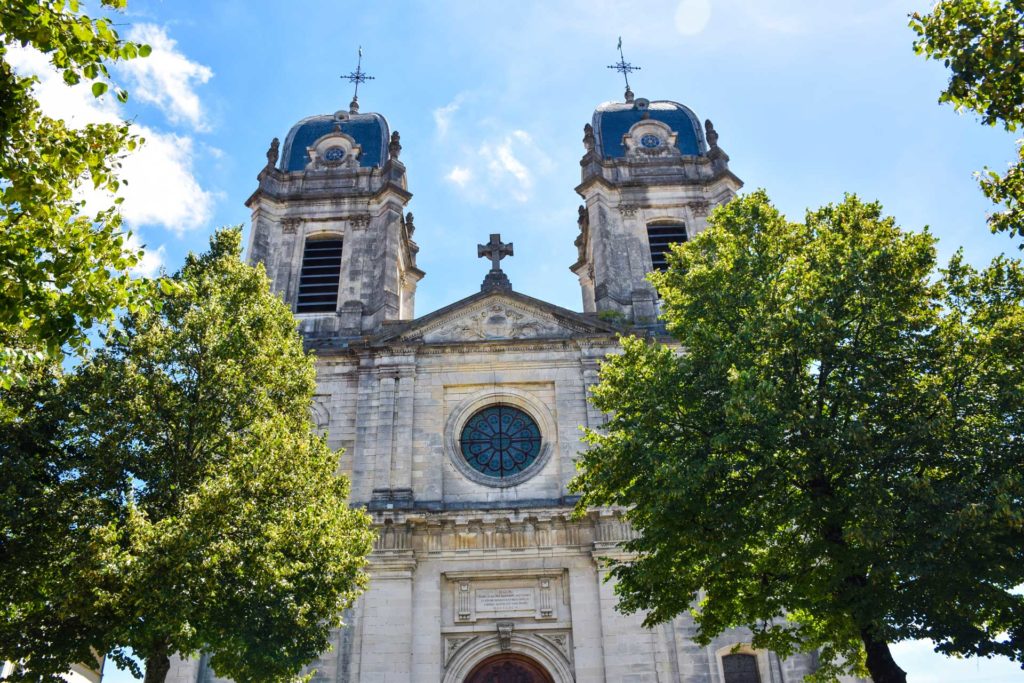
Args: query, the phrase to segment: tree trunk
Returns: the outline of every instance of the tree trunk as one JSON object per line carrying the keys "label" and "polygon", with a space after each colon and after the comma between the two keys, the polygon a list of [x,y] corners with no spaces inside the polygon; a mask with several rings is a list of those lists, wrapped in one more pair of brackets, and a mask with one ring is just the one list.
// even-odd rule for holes
{"label": "tree trunk", "polygon": [[906,683],[906,673],[896,663],[892,657],[888,644],[883,640],[876,640],[868,628],[860,630],[867,657],[867,667],[874,683]]}
{"label": "tree trunk", "polygon": [[158,652],[150,655],[146,660],[146,665],[144,683],[164,683],[170,667],[170,660],[165,648],[161,648]]}

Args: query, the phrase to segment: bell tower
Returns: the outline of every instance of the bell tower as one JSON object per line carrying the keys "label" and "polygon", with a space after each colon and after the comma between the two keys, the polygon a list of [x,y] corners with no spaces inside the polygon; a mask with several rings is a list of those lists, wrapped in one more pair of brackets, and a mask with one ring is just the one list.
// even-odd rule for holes
{"label": "bell tower", "polygon": [[[347,111],[305,118],[292,127],[281,146],[275,137],[267,153],[267,163],[257,177],[259,186],[245,204],[252,210],[252,228],[248,253],[250,262],[264,263],[274,290],[293,308],[301,332],[312,342],[373,334],[386,322],[413,319],[416,284],[425,275],[416,265],[413,216],[405,210],[412,196],[407,189],[406,168],[399,159],[401,148],[399,132],[390,132],[386,119],[378,113],[360,113],[356,96]],[[358,83],[369,78],[358,69],[348,78]]]}
{"label": "bell tower", "polygon": [[[665,256],[672,243],[685,241],[705,228],[709,210],[732,199],[743,184],[728,168],[729,157],[718,145],[718,135],[709,119],[702,127],[693,111],[678,102],[634,97],[627,80],[624,102],[607,102],[596,108],[591,122],[584,127],[584,155],[581,161],[581,184],[575,189],[585,201],[579,211],[578,259],[570,268],[580,280],[584,312],[612,312],[637,325],[653,323],[658,316],[657,295],[652,285],[645,279],[648,272],[665,267]],[[629,71],[638,69],[623,61],[611,67],[628,76]]]}

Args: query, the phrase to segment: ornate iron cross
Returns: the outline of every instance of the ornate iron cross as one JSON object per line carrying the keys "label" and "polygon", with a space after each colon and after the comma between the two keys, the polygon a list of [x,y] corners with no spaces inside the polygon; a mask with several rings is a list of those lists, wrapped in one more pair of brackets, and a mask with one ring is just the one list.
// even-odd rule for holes
{"label": "ornate iron cross", "polygon": [[353,101],[358,102],[358,92],[359,84],[369,80],[373,80],[376,78],[361,71],[361,59],[363,54],[361,46],[358,47],[358,56],[357,69],[353,72],[347,75],[341,76],[341,78],[355,84],[355,87]]}
{"label": "ornate iron cross", "polygon": [[492,265],[491,272],[497,272],[501,271],[500,264],[500,260],[506,256],[513,256],[513,243],[502,243],[500,237],[500,233],[490,234],[490,239],[488,244],[478,244],[478,257],[485,257],[492,261]]}
{"label": "ornate iron cross", "polygon": [[617,64],[610,65],[606,68],[617,70],[616,71],[623,74],[627,91],[630,89],[628,81],[628,73],[635,71],[641,70],[641,67],[635,66],[625,61],[622,49],[622,41],[621,36],[619,36],[617,48],[620,54],[620,60]]}

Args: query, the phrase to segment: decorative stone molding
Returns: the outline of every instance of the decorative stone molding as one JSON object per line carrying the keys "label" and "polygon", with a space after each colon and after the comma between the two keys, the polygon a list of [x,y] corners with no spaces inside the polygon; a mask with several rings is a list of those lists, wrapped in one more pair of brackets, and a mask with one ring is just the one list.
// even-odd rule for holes
{"label": "decorative stone molding", "polygon": [[281,220],[282,233],[287,234],[296,234],[299,227],[303,222],[303,219],[295,217],[289,217]]}
{"label": "decorative stone molding", "polygon": [[617,545],[623,542],[637,538],[639,534],[628,521],[622,518],[620,514],[603,511],[591,513],[591,517],[594,522],[594,539],[595,545]]}
{"label": "decorative stone molding", "polygon": [[449,636],[445,638],[445,667],[450,663],[452,658],[460,648],[476,639],[478,636]]}
{"label": "decorative stone molding", "polygon": [[318,433],[323,434],[327,431],[330,421],[330,414],[328,409],[325,404],[327,396],[315,396],[310,409],[312,420]]}
{"label": "decorative stone molding", "polygon": [[[514,620],[521,624],[538,624],[544,622],[557,622],[559,617],[559,604],[568,605],[568,585],[566,581],[566,569],[543,569],[460,571],[443,572],[447,583],[445,603],[451,606],[453,624],[471,625],[479,622],[484,623],[491,619]],[[562,617],[566,616],[568,607],[564,607]]]}
{"label": "decorative stone molding", "polygon": [[456,621],[470,621],[472,618],[472,608],[470,586],[469,581],[459,581],[457,596],[457,608]]}
{"label": "decorative stone molding", "polygon": [[486,636],[482,634],[460,645],[454,652],[445,668],[441,683],[462,683],[474,668],[481,662],[489,657],[508,651],[517,652],[534,660],[546,669],[556,683],[574,683],[576,680],[569,657],[550,640],[534,633],[522,633],[518,629],[510,631],[506,649],[502,649],[502,640],[498,634]]}
{"label": "decorative stone molding", "polygon": [[687,203],[687,206],[694,216],[702,217],[706,217],[712,208],[710,202],[703,200],[694,200]]}
{"label": "decorative stone molding", "polygon": [[503,302],[495,302],[480,310],[458,317],[439,327],[424,333],[423,339],[427,342],[473,341],[497,339],[523,339],[543,337],[564,336],[558,325],[526,310],[513,307]]}
{"label": "decorative stone molding", "polygon": [[556,633],[548,633],[542,632],[537,635],[553,644],[567,659],[571,661],[571,649],[569,645],[569,634],[560,632]]}
{"label": "decorative stone molding", "polygon": [[342,168],[353,169],[358,167],[362,149],[355,139],[341,131],[339,126],[335,130],[323,136],[306,149],[309,159],[305,170],[324,170]]}
{"label": "decorative stone molding", "polygon": [[[405,341],[417,344],[417,354],[462,353],[445,344],[492,342],[487,348],[489,353],[507,349],[523,351],[538,349],[554,350],[557,345],[574,344],[574,338],[606,333],[615,334],[607,323],[570,313],[566,315],[557,307],[523,301],[523,297],[495,292],[464,306],[454,307],[441,314],[426,316],[422,322],[402,328],[386,340]],[[501,341],[512,341],[514,345],[500,346]]]}
{"label": "decorative stone molding", "polygon": [[355,214],[347,218],[350,226],[355,230],[367,229],[372,217],[368,214]]}
{"label": "decorative stone molding", "polygon": [[409,528],[405,525],[398,525],[387,523],[377,529],[377,537],[374,543],[374,552],[399,551],[409,550],[411,546]]}
{"label": "decorative stone molding", "polygon": [[587,152],[593,152],[595,145],[595,137],[593,128],[591,124],[587,123],[584,127],[584,132],[583,143]]}
{"label": "decorative stone molding", "polygon": [[620,214],[625,217],[631,217],[635,216],[638,209],[637,205],[627,204],[620,204],[618,207]]}
{"label": "decorative stone molding", "polygon": [[650,118],[645,118],[632,126],[627,134],[623,138],[623,143],[628,157],[638,161],[658,157],[678,157],[682,155],[676,145],[678,134],[666,124]]}
{"label": "decorative stone molding", "polygon": [[539,581],[538,593],[539,603],[538,608],[541,618],[552,618],[554,614],[554,608],[550,578],[541,578]]}
{"label": "decorative stone molding", "polygon": [[398,160],[402,147],[400,143],[400,135],[397,130],[392,132],[388,148],[389,152],[389,156],[391,159]]}
{"label": "decorative stone molding", "polygon": [[278,138],[274,137],[271,142],[266,154],[267,160],[266,168],[270,169],[275,168],[279,158],[279,148],[280,142]]}
{"label": "decorative stone molding", "polygon": [[500,649],[505,652],[511,648],[511,644],[512,634],[514,626],[514,622],[498,622],[497,627]]}
{"label": "decorative stone molding", "polygon": [[710,148],[717,148],[719,136],[710,119],[705,119],[705,137]]}

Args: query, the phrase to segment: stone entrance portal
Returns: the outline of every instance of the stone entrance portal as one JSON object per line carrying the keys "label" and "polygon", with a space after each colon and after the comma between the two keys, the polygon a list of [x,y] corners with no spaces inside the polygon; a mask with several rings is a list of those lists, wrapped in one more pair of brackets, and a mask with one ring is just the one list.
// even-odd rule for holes
{"label": "stone entrance portal", "polygon": [[465,678],[465,683],[554,683],[552,677],[536,662],[524,656],[515,654],[503,654],[488,658],[475,667],[471,673]]}

